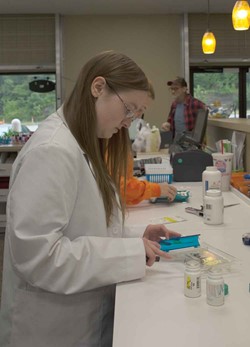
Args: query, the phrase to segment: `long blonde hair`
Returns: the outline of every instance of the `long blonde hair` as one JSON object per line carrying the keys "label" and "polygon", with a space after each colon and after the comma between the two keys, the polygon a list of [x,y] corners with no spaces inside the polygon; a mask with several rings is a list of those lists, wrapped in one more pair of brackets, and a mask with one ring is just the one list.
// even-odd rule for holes
{"label": "long blonde hair", "polygon": [[110,91],[112,94],[112,88],[117,91],[128,90],[137,90],[148,91],[150,97],[154,97],[153,88],[144,73],[135,62],[125,55],[112,51],[108,51],[99,54],[88,61],[81,70],[73,90],[64,104],[63,110],[64,116],[71,131],[78,143],[89,159],[93,167],[95,177],[104,203],[107,225],[109,225],[111,218],[114,205],[121,209],[124,217],[125,206],[121,203],[121,198],[117,201],[116,194],[119,190],[120,180],[121,176],[126,176],[128,152],[130,149],[130,141],[127,129],[123,128],[109,139],[98,139],[96,134],[97,122],[95,107],[95,99],[91,92],[91,85],[93,81],[97,76],[101,76],[106,79],[107,83],[111,87]]}

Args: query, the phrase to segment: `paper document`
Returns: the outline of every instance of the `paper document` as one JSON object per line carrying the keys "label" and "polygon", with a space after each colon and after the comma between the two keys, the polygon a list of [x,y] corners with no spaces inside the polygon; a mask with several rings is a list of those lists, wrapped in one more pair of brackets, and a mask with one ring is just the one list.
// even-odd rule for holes
{"label": "paper document", "polygon": [[149,221],[153,224],[168,224],[180,222],[187,220],[182,217],[178,216],[165,216],[163,217],[153,218]]}

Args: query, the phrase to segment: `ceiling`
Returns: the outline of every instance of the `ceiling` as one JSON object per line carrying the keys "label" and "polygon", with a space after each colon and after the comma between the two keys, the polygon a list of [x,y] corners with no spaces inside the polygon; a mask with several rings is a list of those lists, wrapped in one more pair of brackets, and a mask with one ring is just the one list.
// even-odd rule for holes
{"label": "ceiling", "polygon": [[[203,13],[207,12],[208,2],[209,0],[6,0],[0,0],[0,4],[1,14],[15,14],[56,13],[64,15],[106,15],[125,14],[162,14],[199,13]],[[210,13],[231,13],[236,0],[210,0],[210,9]]]}

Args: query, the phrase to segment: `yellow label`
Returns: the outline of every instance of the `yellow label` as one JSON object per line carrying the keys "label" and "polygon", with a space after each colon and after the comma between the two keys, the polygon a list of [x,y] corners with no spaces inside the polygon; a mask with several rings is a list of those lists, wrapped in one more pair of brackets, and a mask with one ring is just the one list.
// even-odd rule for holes
{"label": "yellow label", "polygon": [[168,217],[164,217],[164,220],[172,223],[176,223],[176,220],[172,218]]}
{"label": "yellow label", "polygon": [[191,289],[192,285],[191,287],[191,280],[190,276],[187,276],[186,283],[187,288],[190,289]]}

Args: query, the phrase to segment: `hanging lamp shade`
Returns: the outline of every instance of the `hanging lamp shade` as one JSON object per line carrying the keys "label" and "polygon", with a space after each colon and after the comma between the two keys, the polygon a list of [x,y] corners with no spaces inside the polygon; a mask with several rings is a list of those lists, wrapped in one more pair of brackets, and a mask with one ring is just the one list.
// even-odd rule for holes
{"label": "hanging lamp shade", "polygon": [[234,6],[232,14],[232,18],[233,26],[235,30],[248,30],[250,25],[250,8],[248,2],[245,0],[241,1],[237,1]]}
{"label": "hanging lamp shade", "polygon": [[202,41],[202,49],[204,54],[213,54],[215,52],[216,46],[216,40],[214,34],[208,30],[203,36]]}

